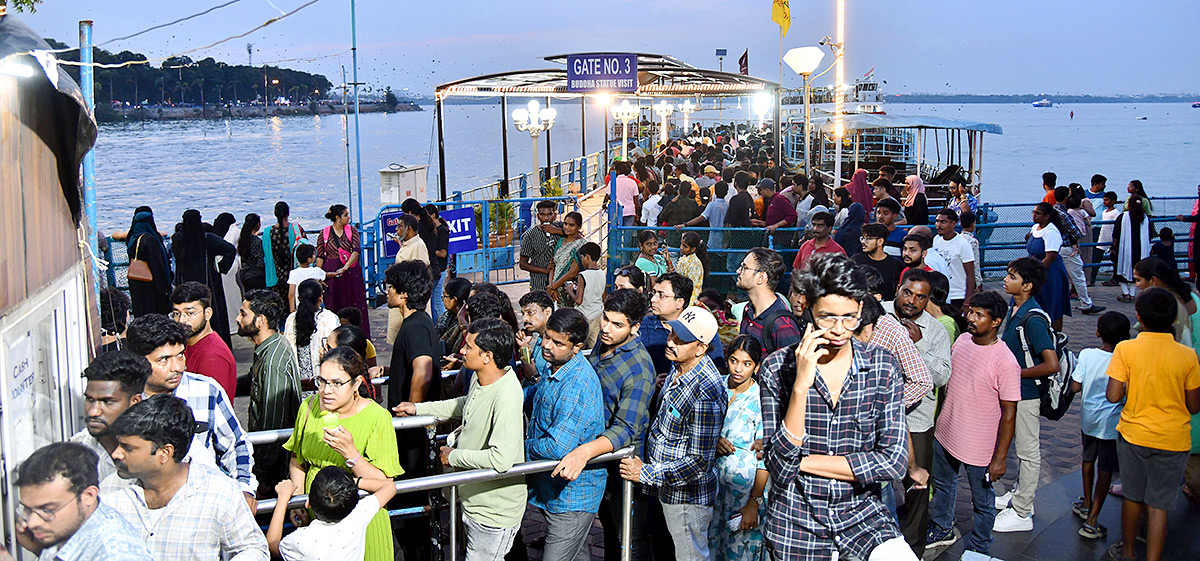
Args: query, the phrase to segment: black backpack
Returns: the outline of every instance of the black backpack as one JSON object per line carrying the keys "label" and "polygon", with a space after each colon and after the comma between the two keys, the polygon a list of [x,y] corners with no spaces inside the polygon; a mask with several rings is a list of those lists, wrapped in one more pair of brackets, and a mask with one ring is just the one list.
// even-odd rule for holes
{"label": "black backpack", "polygon": [[796,320],[791,311],[784,306],[767,314],[761,323],[754,318],[746,318],[750,324],[763,328],[763,344],[764,356],[778,349],[777,343],[774,336],[774,324],[780,317],[787,316],[793,316],[793,320]]}
{"label": "black backpack", "polygon": [[[1051,326],[1050,333],[1059,363],[1059,370],[1052,375],[1034,380],[1039,391],[1040,407],[1040,415],[1050,420],[1060,420],[1070,407],[1075,395],[1070,386],[1071,376],[1078,358],[1068,347],[1069,339],[1065,333],[1054,331]],[[1022,318],[1017,329],[1025,359],[1025,364],[1031,367],[1035,364],[1026,333],[1027,325],[1032,315],[1037,315],[1046,320],[1048,327],[1052,323],[1047,313],[1040,309],[1033,309]]]}

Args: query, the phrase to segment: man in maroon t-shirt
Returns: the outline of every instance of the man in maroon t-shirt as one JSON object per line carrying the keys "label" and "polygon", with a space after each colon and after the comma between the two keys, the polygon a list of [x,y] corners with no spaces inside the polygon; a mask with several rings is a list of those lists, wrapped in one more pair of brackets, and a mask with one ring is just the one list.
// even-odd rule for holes
{"label": "man in maroon t-shirt", "polygon": [[198,282],[190,281],[177,286],[171,293],[172,310],[170,317],[187,328],[189,334],[185,351],[186,371],[207,376],[213,379],[223,388],[230,400],[234,399],[237,380],[237,367],[230,348],[210,326],[213,310],[211,306],[211,293],[208,287]]}

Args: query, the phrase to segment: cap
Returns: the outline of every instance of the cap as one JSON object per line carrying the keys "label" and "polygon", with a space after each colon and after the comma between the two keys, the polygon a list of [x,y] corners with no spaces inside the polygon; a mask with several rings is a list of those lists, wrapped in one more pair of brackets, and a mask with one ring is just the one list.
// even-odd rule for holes
{"label": "cap", "polygon": [[768,177],[761,179],[757,185],[758,189],[764,189],[776,190],[776,184],[774,180]]}
{"label": "cap", "polygon": [[718,173],[718,170],[712,165],[708,165],[703,169],[703,173],[707,174],[708,173]]}
{"label": "cap", "polygon": [[697,306],[692,306],[685,309],[677,319],[667,322],[670,327],[683,342],[688,343],[696,341],[700,341],[710,344],[718,331],[718,325],[716,319],[709,311]]}

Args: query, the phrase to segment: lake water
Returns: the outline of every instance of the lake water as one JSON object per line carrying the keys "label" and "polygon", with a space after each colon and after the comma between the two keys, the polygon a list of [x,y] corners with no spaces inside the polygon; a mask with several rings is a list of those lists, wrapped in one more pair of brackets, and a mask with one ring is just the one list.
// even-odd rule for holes
{"label": "lake water", "polygon": [[[327,115],[255,119],[102,124],[96,146],[97,190],[100,226],[105,230],[127,228],[134,207],[144,204],[152,206],[162,229],[177,221],[184,210],[197,207],[208,221],[224,210],[241,217],[255,211],[269,220],[275,201],[288,200],[293,216],[310,229],[327,224],[323,216],[329,205],[348,201],[344,117]],[[1200,112],[1186,104],[1067,104],[1046,110],[1026,104],[893,104],[885,107],[890,113],[928,115],[996,123],[1003,127],[1004,135],[985,135],[983,165],[983,200],[994,202],[1034,201],[1041,198],[1040,173],[1055,170],[1061,183],[1078,182],[1086,186],[1092,173],[1107,175],[1110,189],[1122,192],[1129,179],[1141,179],[1151,196],[1195,196],[1200,176]],[[496,105],[447,106],[445,125],[448,191],[472,189],[499,178],[502,169],[501,126],[509,127],[509,164],[512,177],[532,169],[529,134],[515,130]],[[429,165],[429,195],[437,193],[436,131],[432,106],[421,112],[361,115],[362,186],[368,221],[379,206],[379,170],[391,164]],[[602,149],[604,116],[598,107],[588,109],[585,146],[579,106],[563,103],[551,135],[551,156],[555,161]],[[726,111],[726,120],[743,119],[742,111]],[[540,145],[543,164],[546,156],[544,138]]]}

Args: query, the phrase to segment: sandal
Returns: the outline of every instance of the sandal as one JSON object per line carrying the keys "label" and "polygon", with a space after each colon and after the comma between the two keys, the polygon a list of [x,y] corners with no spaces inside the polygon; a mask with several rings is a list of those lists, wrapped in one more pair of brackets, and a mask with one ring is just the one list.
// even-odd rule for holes
{"label": "sandal", "polygon": [[1082,519],[1086,521],[1090,513],[1090,511],[1085,502],[1083,497],[1079,497],[1073,504],[1072,511]]}
{"label": "sandal", "polygon": [[1122,553],[1123,545],[1123,541],[1117,541],[1110,546],[1105,553],[1102,559],[1109,561],[1137,561],[1137,557],[1125,557]]}
{"label": "sandal", "polygon": [[1091,539],[1104,539],[1107,535],[1107,529],[1103,525],[1097,524],[1095,526],[1085,523],[1078,532],[1080,536]]}

